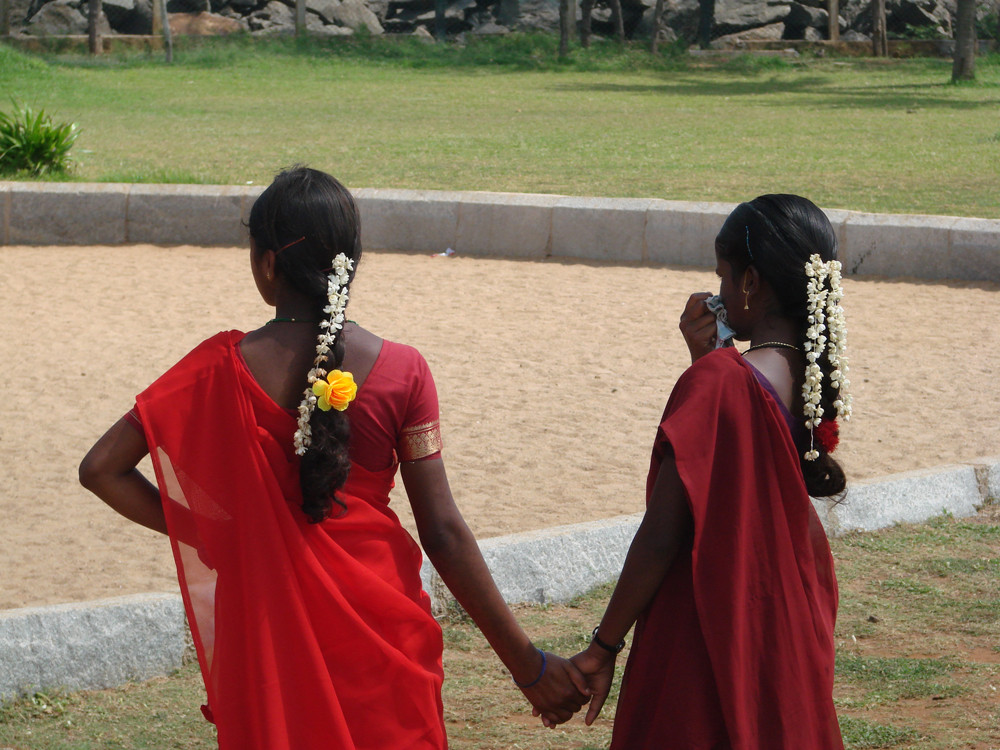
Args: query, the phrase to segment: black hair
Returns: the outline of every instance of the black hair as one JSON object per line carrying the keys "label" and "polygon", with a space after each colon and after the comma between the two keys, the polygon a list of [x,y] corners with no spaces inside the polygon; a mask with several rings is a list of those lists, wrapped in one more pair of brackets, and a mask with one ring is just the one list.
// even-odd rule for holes
{"label": "black hair", "polygon": [[[818,254],[823,261],[835,260],[837,256],[837,236],[829,220],[820,208],[807,199],[796,195],[773,194],[760,196],[749,202],[740,204],[728,217],[716,239],[716,250],[719,256],[729,262],[737,274],[752,264],[773,290],[782,314],[800,322],[799,340],[804,342],[807,328],[808,302],[806,263],[813,254]],[[808,461],[799,457],[807,489],[813,497],[841,497],[846,486],[846,478],[841,465],[817,444],[815,448],[820,454],[816,460]],[[831,386],[830,375],[832,368],[825,346],[817,362],[824,374],[821,399],[824,415],[830,418],[837,413],[833,404],[840,392]]]}
{"label": "black hair", "polygon": [[[307,167],[297,166],[281,172],[256,200],[250,212],[248,228],[258,253],[271,249],[276,252],[276,272],[294,288],[314,301],[317,322],[330,318],[322,309],[328,305],[328,273],[336,256],[341,253],[353,260],[356,268],[361,256],[360,223],[358,209],[349,191],[330,175]],[[303,510],[311,522],[317,523],[327,518],[335,502],[346,509],[346,505],[335,494],[346,482],[350,466],[348,449],[349,421],[345,413],[334,409],[327,411],[314,409],[310,419],[311,445],[302,457],[300,472]],[[338,333],[324,368],[338,368],[344,357],[343,337]]]}

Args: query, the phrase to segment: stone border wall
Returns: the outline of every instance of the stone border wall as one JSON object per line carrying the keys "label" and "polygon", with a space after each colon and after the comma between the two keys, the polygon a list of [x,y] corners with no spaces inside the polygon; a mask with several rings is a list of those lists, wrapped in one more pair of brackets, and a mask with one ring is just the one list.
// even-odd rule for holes
{"label": "stone border wall", "polygon": [[[362,240],[365,248],[439,253],[450,247],[460,254],[536,258],[555,256],[614,262],[641,262],[703,267],[714,266],[714,237],[734,204],[643,199],[570,197],[557,195],[379,189],[354,189],[362,215]],[[176,185],[0,182],[0,244],[58,245],[145,243],[169,245],[242,246],[246,241],[242,223],[262,187]],[[1000,220],[920,215],[875,214],[834,209],[826,211],[837,231],[846,275],[1000,282]]]}
{"label": "stone border wall", "polygon": [[[179,594],[145,594],[83,603],[0,611],[0,700],[51,688],[99,689],[170,673],[180,667],[190,641]],[[479,545],[506,602],[563,602],[617,577],[642,514],[551,528],[482,540]],[[1000,499],[1000,457],[925,471],[910,472],[852,484],[846,500],[838,506],[816,500],[816,507],[831,536],[857,530],[874,530],[902,522],[919,522],[947,511],[957,517],[970,516],[987,501]],[[455,605],[430,563],[425,562],[422,573],[425,588],[432,596],[436,613],[441,614]]]}

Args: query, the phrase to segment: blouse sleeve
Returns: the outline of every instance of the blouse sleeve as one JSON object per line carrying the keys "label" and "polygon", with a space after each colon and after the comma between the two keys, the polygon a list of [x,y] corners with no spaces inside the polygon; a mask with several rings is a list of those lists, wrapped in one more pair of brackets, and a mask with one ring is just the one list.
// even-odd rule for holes
{"label": "blouse sleeve", "polygon": [[439,403],[435,385],[427,363],[418,352],[413,367],[412,388],[409,395],[409,401],[396,449],[399,461],[414,461],[439,457],[443,446],[439,418]]}

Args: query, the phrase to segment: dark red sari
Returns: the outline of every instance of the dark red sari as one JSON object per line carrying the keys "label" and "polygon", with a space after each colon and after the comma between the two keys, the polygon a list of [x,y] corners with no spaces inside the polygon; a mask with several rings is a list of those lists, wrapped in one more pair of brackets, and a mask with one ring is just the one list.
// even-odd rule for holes
{"label": "dark red sari", "polygon": [[[137,398],[137,407],[161,490],[182,593],[222,749],[247,750],[446,748],[440,692],[442,639],[419,578],[421,552],[387,504],[396,468],[393,443],[385,446],[386,467],[365,468],[357,457],[341,495],[349,509],[343,517],[310,525],[300,509],[298,462],[291,445],[296,416],[273,403],[252,378],[239,353],[240,332],[226,332],[202,343]],[[402,369],[424,363],[415,350],[387,343],[369,379],[381,368],[394,388],[415,380]],[[405,412],[387,430],[403,440],[407,421]],[[426,443],[428,424],[412,426]]]}
{"label": "dark red sari", "polygon": [[638,620],[615,719],[613,750],[660,748],[683,750],[843,750],[832,698],[834,663],[833,632],[838,596],[830,547],[802,480],[797,451],[778,403],[762,387],[751,368],[734,349],[722,349],[698,360],[679,380],[668,401],[654,446],[646,494],[651,490],[666,449],[673,451],[694,520],[693,545],[675,560],[650,606]]}

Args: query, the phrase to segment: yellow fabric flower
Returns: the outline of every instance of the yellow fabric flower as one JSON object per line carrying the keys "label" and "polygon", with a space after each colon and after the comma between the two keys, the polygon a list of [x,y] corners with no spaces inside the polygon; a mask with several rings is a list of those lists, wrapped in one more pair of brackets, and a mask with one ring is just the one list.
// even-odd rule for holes
{"label": "yellow fabric flower", "polygon": [[357,386],[351,372],[344,372],[338,369],[330,372],[325,380],[319,379],[313,383],[313,392],[317,399],[316,406],[324,411],[328,411],[332,408],[341,411],[346,410],[350,402],[354,400],[357,392]]}

